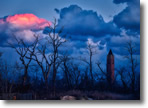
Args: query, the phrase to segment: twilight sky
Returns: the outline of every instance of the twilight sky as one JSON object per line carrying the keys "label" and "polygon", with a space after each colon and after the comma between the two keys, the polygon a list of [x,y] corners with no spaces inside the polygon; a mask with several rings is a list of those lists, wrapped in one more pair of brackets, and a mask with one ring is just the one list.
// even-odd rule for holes
{"label": "twilight sky", "polygon": [[[46,26],[52,22],[55,16],[58,20],[58,28],[64,26],[64,32],[71,37],[71,40],[67,43],[69,47],[67,49],[73,56],[77,56],[86,55],[86,51],[85,48],[88,42],[98,46],[97,50],[99,55],[94,55],[94,60],[100,60],[105,67],[106,63],[106,56],[109,50],[112,49],[115,56],[115,66],[123,65],[126,61],[122,57],[128,52],[124,51],[124,47],[127,41],[132,40],[135,44],[137,48],[138,52],[136,54],[138,58],[138,62],[140,62],[140,0],[0,0],[0,51],[5,53],[5,57],[4,55],[2,56],[12,64],[16,59],[11,57],[17,55],[12,49],[7,46],[7,42],[11,40],[13,34],[23,39],[28,42],[32,41],[33,36],[34,32],[43,36],[47,35],[47,30]],[[66,48],[61,48],[61,50],[65,50]]]}
{"label": "twilight sky", "polygon": [[0,17],[2,17],[8,15],[18,14],[27,13],[31,13],[36,15],[39,17],[44,18],[48,20],[52,20],[54,15],[54,17],[58,17],[54,10],[55,8],[60,9],[69,6],[73,4],[75,4],[81,7],[81,8],[89,10],[93,10],[97,12],[97,13],[102,15],[105,21],[107,21],[111,20],[113,16],[117,14],[127,6],[127,4],[125,3],[119,4],[115,4],[111,1],[113,0],[1,0],[0,3]]}

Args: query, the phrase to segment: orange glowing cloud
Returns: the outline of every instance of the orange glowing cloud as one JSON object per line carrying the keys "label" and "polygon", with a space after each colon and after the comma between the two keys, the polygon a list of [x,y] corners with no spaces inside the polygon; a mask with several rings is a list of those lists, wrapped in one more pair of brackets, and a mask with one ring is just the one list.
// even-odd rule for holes
{"label": "orange glowing cloud", "polygon": [[34,38],[34,34],[39,33],[37,32],[42,32],[43,29],[48,26],[51,26],[51,22],[48,21],[42,18],[39,18],[33,14],[17,14],[15,15],[10,15],[6,17],[2,18],[0,18],[0,39],[3,39],[3,41],[7,41],[11,40],[12,34],[13,34],[17,37],[23,39],[28,42],[32,41]]}
{"label": "orange glowing cloud", "polygon": [[4,23],[2,19],[0,20],[0,24],[6,23],[5,22],[10,24],[11,26],[15,28],[26,29],[36,29],[34,30],[38,29],[42,29],[47,26],[50,26],[51,24],[52,23],[44,19],[40,18],[39,18],[33,14],[17,14],[15,15],[6,17],[5,21]]}

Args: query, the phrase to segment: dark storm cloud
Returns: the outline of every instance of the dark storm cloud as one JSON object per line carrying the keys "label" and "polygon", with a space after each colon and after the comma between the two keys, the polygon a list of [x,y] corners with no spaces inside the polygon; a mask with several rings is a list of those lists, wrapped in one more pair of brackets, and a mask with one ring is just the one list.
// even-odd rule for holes
{"label": "dark storm cloud", "polygon": [[118,28],[111,22],[106,23],[101,15],[98,15],[95,11],[91,10],[84,10],[80,7],[76,5],[71,5],[71,6],[60,9],[62,10],[57,10],[56,8],[56,12],[59,12],[60,17],[58,21],[58,27],[60,27],[64,26],[64,32],[65,32],[72,35],[78,35],[85,36],[89,35],[97,37],[100,37],[108,34],[117,35],[120,33],[120,29]]}
{"label": "dark storm cloud", "polygon": [[8,38],[8,35],[5,33],[1,33],[0,31],[0,46],[6,46],[4,44]]}
{"label": "dark storm cloud", "polygon": [[135,32],[140,33],[140,1],[138,0],[114,0],[114,3],[118,4],[121,3],[127,3],[127,7],[121,12],[117,15],[115,16],[114,17],[113,21],[118,27],[123,28],[127,30],[131,30],[131,32]]}
{"label": "dark storm cloud", "polygon": [[57,14],[58,12],[58,15],[60,11],[59,10],[55,8],[54,10],[55,10]]}
{"label": "dark storm cloud", "polygon": [[113,0],[114,3],[117,4],[128,2],[130,1],[130,2],[135,0]]}

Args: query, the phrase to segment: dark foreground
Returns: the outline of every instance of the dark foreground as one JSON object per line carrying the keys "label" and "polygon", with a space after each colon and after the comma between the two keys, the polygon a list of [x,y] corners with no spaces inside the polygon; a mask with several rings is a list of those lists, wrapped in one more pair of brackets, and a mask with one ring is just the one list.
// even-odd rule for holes
{"label": "dark foreground", "polygon": [[52,93],[46,94],[46,93],[42,95],[37,94],[33,93],[13,93],[9,94],[9,93],[0,94],[0,99],[3,100],[139,100],[140,98],[141,97],[133,94],[120,94],[108,92],[103,92],[93,91],[89,91],[81,92],[83,91],[71,90],[73,91],[62,92],[60,93],[56,93],[54,96]]}

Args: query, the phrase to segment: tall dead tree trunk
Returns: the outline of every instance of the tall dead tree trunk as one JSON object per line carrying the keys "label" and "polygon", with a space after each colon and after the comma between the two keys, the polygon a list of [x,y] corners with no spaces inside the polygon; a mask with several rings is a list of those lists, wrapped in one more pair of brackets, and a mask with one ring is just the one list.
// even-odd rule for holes
{"label": "tall dead tree trunk", "polygon": [[47,38],[48,42],[51,46],[53,49],[51,57],[51,61],[53,62],[53,71],[52,82],[53,88],[52,86],[53,90],[53,94],[55,95],[56,81],[57,70],[59,66],[61,61],[59,61],[59,49],[62,44],[66,42],[66,39],[61,38],[64,37],[66,37],[66,35],[62,35],[63,29],[63,27],[58,30],[57,29],[57,20],[55,19],[53,23],[53,27],[51,26],[49,26],[49,28],[50,30],[48,35],[50,36]]}
{"label": "tall dead tree trunk", "polygon": [[90,54],[89,58],[90,56],[89,62],[89,66],[91,77],[92,84],[93,86],[94,79],[92,69],[92,52],[90,48]]}
{"label": "tall dead tree trunk", "polygon": [[93,45],[92,43],[88,42],[87,44],[87,48],[86,48],[88,52],[89,58],[89,60],[88,60],[85,58],[81,58],[82,61],[88,64],[89,68],[89,72],[91,77],[91,85],[93,88],[94,83],[94,79],[93,70],[93,64],[92,59],[95,54],[97,54],[96,48],[97,50],[97,45]]}
{"label": "tall dead tree trunk", "polygon": [[128,42],[127,43],[125,47],[128,53],[129,54],[124,57],[128,59],[131,66],[131,72],[129,72],[129,74],[131,81],[131,87],[133,94],[135,91],[135,78],[136,80],[135,70],[138,64],[137,65],[137,61],[134,57],[134,55],[137,51],[136,52],[136,48],[133,42],[131,40]]}

